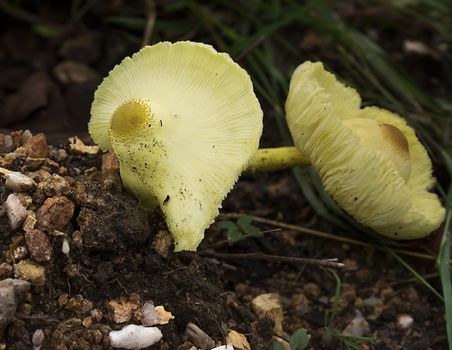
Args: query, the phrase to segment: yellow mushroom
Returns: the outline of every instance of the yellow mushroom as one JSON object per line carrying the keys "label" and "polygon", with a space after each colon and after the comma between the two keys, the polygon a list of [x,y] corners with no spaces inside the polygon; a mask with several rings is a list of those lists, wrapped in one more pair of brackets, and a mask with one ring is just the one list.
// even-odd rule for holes
{"label": "yellow mushroom", "polygon": [[92,138],[103,150],[113,149],[119,159],[121,175],[125,187],[137,197],[145,207],[151,210],[159,206],[165,216],[167,225],[175,240],[175,250],[195,250],[202,239],[206,228],[214,221],[222,201],[257,150],[262,130],[262,111],[253,90],[251,81],[247,73],[226,54],[217,52],[209,45],[191,42],[165,42],[144,48],[130,58],[126,58],[110,72],[96,91],[91,110],[89,129]]}
{"label": "yellow mushroom", "polygon": [[311,163],[320,176],[325,188],[343,209],[364,225],[383,235],[396,239],[414,239],[426,236],[438,227],[443,220],[445,211],[436,195],[428,192],[434,184],[431,163],[426,151],[417,138],[413,129],[399,116],[386,110],[375,107],[360,108],[361,102],[359,94],[353,89],[338,82],[334,75],[325,71],[321,63],[305,62],[296,69],[291,80],[289,93],[286,103],[286,118],[296,147]]}

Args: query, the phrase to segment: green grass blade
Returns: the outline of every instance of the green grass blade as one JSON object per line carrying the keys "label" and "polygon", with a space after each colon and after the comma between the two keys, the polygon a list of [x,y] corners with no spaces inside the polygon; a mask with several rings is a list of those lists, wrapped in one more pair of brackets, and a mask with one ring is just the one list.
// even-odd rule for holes
{"label": "green grass blade", "polygon": [[437,261],[437,263],[441,281],[444,300],[445,313],[447,333],[449,348],[449,350],[452,350],[452,297],[451,274],[449,261],[450,257],[451,237],[451,229],[452,207],[452,185],[450,186],[446,205],[447,211],[444,229],[443,236]]}
{"label": "green grass blade", "polygon": [[333,304],[331,309],[327,315],[326,325],[328,329],[332,330],[337,313],[337,309],[339,304],[341,292],[342,285],[341,280],[339,276],[334,270],[330,269],[327,270],[331,273],[332,273],[336,281],[335,296]]}
{"label": "green grass blade", "polygon": [[422,284],[426,287],[436,296],[442,301],[444,301],[443,296],[425,279],[414,269],[402,258],[393,250],[387,247],[383,246],[382,245],[381,249],[391,256],[393,257],[415,277]]}

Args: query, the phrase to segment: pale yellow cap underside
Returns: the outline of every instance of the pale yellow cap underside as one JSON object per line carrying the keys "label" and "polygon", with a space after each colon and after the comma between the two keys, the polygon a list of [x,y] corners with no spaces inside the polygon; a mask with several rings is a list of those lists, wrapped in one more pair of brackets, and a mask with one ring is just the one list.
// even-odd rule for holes
{"label": "pale yellow cap underside", "polygon": [[[262,112],[247,73],[226,54],[217,52],[209,45],[190,42],[164,42],[142,49],[131,58],[127,57],[113,69],[96,91],[91,113],[90,132],[94,140],[103,149],[113,148],[120,161],[122,178],[125,186],[139,198],[146,207],[152,208],[158,204],[164,213],[168,227],[175,240],[176,250],[195,250],[204,236],[204,230],[214,221],[222,201],[257,150],[262,130]],[[151,114],[151,126],[128,140],[112,139],[109,133],[110,118],[118,107],[128,100],[148,101]]]}
{"label": "pale yellow cap underside", "polygon": [[[379,233],[397,239],[415,239],[428,235],[440,225],[444,217],[445,211],[436,195],[427,191],[435,184],[431,172],[431,163],[426,151],[417,138],[414,131],[403,118],[386,110],[375,107],[360,108],[361,102],[359,94],[353,89],[338,82],[334,75],[325,71],[321,63],[305,62],[297,68],[292,77],[289,94],[286,103],[286,118],[296,146],[300,151],[307,156],[322,179],[325,188],[342,208],[364,225],[370,227]],[[407,139],[411,161],[411,171],[406,183],[393,164],[384,153],[363,145],[359,139],[343,121],[352,118],[366,118],[397,127]]]}

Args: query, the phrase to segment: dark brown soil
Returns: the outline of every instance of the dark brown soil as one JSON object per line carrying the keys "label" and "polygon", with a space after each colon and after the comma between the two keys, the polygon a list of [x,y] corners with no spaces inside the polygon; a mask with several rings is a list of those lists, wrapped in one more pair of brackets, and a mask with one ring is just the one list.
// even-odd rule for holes
{"label": "dark brown soil", "polygon": [[[189,321],[195,324],[220,344],[230,329],[246,335],[253,349],[270,349],[273,335],[273,320],[259,319],[251,309],[250,300],[263,293],[275,293],[280,296],[284,313],[283,329],[287,337],[301,327],[309,331],[313,348],[337,349],[340,345],[336,337],[326,336],[325,318],[333,303],[336,283],[331,272],[316,266],[293,266],[281,263],[267,263],[256,260],[220,260],[200,257],[209,246],[219,252],[263,252],[269,254],[304,257],[337,257],[348,266],[339,274],[343,285],[334,329],[342,331],[360,310],[370,326],[366,334],[375,338],[369,347],[377,349],[440,349],[446,346],[444,325],[442,303],[430,292],[410,279],[410,275],[392,259],[375,250],[308,236],[285,230],[242,241],[230,247],[224,245],[224,234],[215,224],[207,233],[207,239],[200,247],[199,254],[186,252],[161,256],[152,247],[158,233],[166,228],[159,214],[148,215],[129,194],[123,192],[118,178],[100,170],[101,164],[100,155],[75,154],[66,146],[67,158],[59,163],[53,158],[53,170],[43,164],[41,171],[57,174],[68,172],[64,177],[69,185],[58,192],[51,182],[29,193],[33,201],[27,209],[38,212],[47,197],[66,196],[75,206],[74,214],[68,223],[59,230],[65,234],[59,236],[47,227],[45,231],[52,245],[52,260],[39,264],[45,267],[46,284],[32,286],[31,292],[18,308],[16,315],[7,329],[5,340],[8,349],[27,349],[32,347],[32,334],[37,329],[43,329],[45,335],[43,349],[107,349],[109,330],[122,328],[124,324],[115,323],[107,304],[113,300],[127,300],[142,304],[146,301],[153,301],[155,305],[162,305],[176,317],[167,324],[160,326],[164,339],[152,349],[177,349],[186,339],[184,332]],[[288,172],[271,174],[249,175],[242,178],[224,204],[224,213],[241,211],[308,227],[322,228],[329,225],[319,221],[296,192],[296,185]],[[0,218],[2,257],[0,261],[12,265],[30,257],[30,251],[12,260],[10,250],[22,233],[10,231],[7,216]],[[405,314],[414,318],[414,325],[405,330],[396,327],[397,318]],[[18,157],[9,168],[23,172],[31,159]],[[63,237],[69,240],[70,252],[67,256],[61,252]],[[433,265],[418,261],[419,270],[432,271]],[[90,316],[96,308],[105,316],[97,321]],[[11,193],[1,181],[3,201]],[[55,216],[64,214],[51,212],[46,221],[55,223]],[[273,227],[255,223],[263,231]],[[139,319],[132,317],[127,323],[140,323]],[[259,203],[272,202],[271,207]],[[90,318],[90,326],[83,325]]]}

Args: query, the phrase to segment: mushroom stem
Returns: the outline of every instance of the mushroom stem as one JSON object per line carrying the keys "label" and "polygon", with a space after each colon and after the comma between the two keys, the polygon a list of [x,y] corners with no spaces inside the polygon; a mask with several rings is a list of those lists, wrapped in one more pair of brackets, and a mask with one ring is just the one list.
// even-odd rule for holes
{"label": "mushroom stem", "polygon": [[277,148],[270,148],[258,149],[254,157],[248,165],[246,171],[250,173],[268,171],[272,171],[284,169],[296,166],[309,166],[310,164],[309,160],[294,147],[279,147]]}

